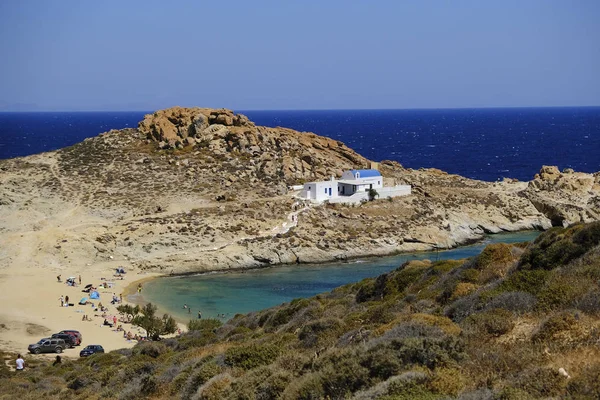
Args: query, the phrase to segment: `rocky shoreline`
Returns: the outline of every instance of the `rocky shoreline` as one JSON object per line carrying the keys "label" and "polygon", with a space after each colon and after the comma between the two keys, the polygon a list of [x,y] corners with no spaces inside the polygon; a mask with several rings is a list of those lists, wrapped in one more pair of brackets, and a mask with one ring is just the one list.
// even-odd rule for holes
{"label": "rocky shoreline", "polygon": [[[587,174],[545,166],[529,183],[509,179],[499,182],[476,181],[434,169],[406,169],[396,162],[382,161],[378,166],[387,184],[412,184],[413,194],[404,198],[382,199],[355,206],[337,204],[307,205],[293,222],[290,217],[298,203],[289,187],[302,182],[329,178],[351,168],[369,167],[372,163],[338,141],[284,128],[257,127],[244,116],[226,110],[173,108],[148,115],[137,129],[113,130],[65,149],[27,157],[0,161],[0,237],[7,245],[0,249],[0,266],[19,264],[61,271],[74,263],[88,265],[113,261],[141,271],[175,274],[254,268],[283,264],[315,263],[426,250],[451,248],[479,239],[485,233],[540,230],[600,219],[600,173]],[[25,236],[30,244],[20,246]]]}

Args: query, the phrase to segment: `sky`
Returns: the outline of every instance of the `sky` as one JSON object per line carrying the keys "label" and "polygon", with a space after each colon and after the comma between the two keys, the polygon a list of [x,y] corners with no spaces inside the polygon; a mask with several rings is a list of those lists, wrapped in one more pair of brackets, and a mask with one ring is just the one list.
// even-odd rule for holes
{"label": "sky", "polygon": [[0,0],[0,111],[100,111],[153,110],[178,105],[250,110],[305,109],[369,109],[571,106],[600,106],[600,0],[505,0],[501,1],[461,0],[377,0],[227,1],[81,0]]}

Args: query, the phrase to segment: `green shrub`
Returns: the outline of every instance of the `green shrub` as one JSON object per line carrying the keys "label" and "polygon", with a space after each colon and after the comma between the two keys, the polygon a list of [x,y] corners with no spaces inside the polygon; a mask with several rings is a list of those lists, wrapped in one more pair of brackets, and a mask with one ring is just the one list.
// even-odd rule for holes
{"label": "green shrub", "polygon": [[190,395],[194,393],[200,386],[208,381],[213,377],[221,373],[223,369],[213,361],[209,361],[205,362],[191,372],[188,378],[186,383],[184,392]]}
{"label": "green shrub", "polygon": [[470,283],[478,283],[480,278],[480,271],[474,268],[469,268],[462,271],[462,280],[463,280]]}
{"label": "green shrub", "polygon": [[225,364],[229,366],[242,368],[248,370],[263,365],[267,365],[273,362],[277,358],[281,351],[279,346],[268,344],[256,344],[234,347],[227,350],[225,354]]}
{"label": "green shrub", "polygon": [[432,392],[444,395],[455,397],[463,390],[466,384],[465,378],[458,369],[452,368],[439,368],[434,371],[433,376],[428,384],[428,386]]}
{"label": "green shrub", "polygon": [[513,317],[512,313],[502,308],[491,309],[491,310],[470,315],[463,323],[466,326],[474,329],[476,333],[483,333],[495,336],[499,336],[510,332],[514,326]]}
{"label": "green shrub", "polygon": [[526,371],[521,375],[517,386],[524,390],[535,398],[547,398],[557,396],[563,392],[567,384],[567,379],[560,375],[557,370],[543,367],[534,367],[532,370]]}
{"label": "green shrub", "polygon": [[439,394],[432,393],[428,386],[430,379],[428,375],[422,372],[416,372],[410,371],[399,376],[398,378],[391,381],[388,387],[388,392],[389,396],[382,397],[382,399],[396,400],[435,400],[440,398]]}
{"label": "green shrub", "polygon": [[488,244],[482,251],[475,259],[475,267],[482,270],[488,267],[493,264],[504,263],[508,263],[513,261],[513,257],[511,251],[512,245],[507,244],[503,243]]}
{"label": "green shrub", "polygon": [[266,325],[273,327],[277,327],[285,324],[289,322],[292,318],[295,313],[309,305],[311,301],[310,299],[295,299],[288,304],[283,305],[271,318]]}
{"label": "green shrub", "polygon": [[337,339],[338,335],[342,332],[343,327],[343,323],[341,320],[330,318],[318,320],[305,325],[300,331],[298,335],[299,339],[305,347],[310,347],[328,345],[334,343]]}
{"label": "green shrub", "polygon": [[325,399],[325,394],[322,382],[322,376],[318,373],[308,373],[291,382],[284,391],[281,397],[286,400],[310,400]]}
{"label": "green shrub", "polygon": [[222,326],[221,320],[208,318],[209,319],[203,319],[189,320],[187,326],[189,331],[202,331],[211,332],[218,328]]}
{"label": "green shrub", "polygon": [[585,367],[579,374],[571,379],[567,387],[567,391],[572,398],[577,399],[596,399],[600,398],[600,363],[594,362]]}
{"label": "green shrub", "polygon": [[133,349],[133,355],[146,355],[151,357],[156,358],[163,354],[167,353],[169,350],[167,346],[160,342],[151,341],[147,342],[143,342],[136,345]]}
{"label": "green shrub", "polygon": [[338,350],[337,349],[329,352],[318,361],[315,367],[320,373],[322,385],[325,395],[331,398],[345,398],[350,394],[368,385],[370,381],[370,373],[369,369],[359,363],[359,357],[355,351],[351,349]]}
{"label": "green shrub", "polygon": [[521,271],[517,271],[508,276],[497,288],[495,292],[525,292],[536,295],[541,291],[545,284],[549,274],[549,271],[541,270],[523,270]]}
{"label": "green shrub", "polygon": [[583,298],[590,287],[590,281],[575,277],[571,274],[553,274],[548,280],[546,284],[540,291],[537,296],[537,309],[543,311],[549,311],[557,308],[575,304],[577,299]]}
{"label": "green shrub", "polygon": [[561,265],[566,264],[576,258],[581,256],[593,247],[600,243],[600,221],[587,224],[581,224],[575,225],[566,229],[554,228],[544,233],[537,238],[532,246],[528,248],[521,258],[520,269],[544,269],[549,270]]}
{"label": "green shrub", "polygon": [[561,312],[550,317],[544,322],[542,324],[536,333],[532,336],[532,341],[537,342],[545,342],[551,339],[558,333],[570,330],[578,325],[578,321],[572,313],[568,312]]}

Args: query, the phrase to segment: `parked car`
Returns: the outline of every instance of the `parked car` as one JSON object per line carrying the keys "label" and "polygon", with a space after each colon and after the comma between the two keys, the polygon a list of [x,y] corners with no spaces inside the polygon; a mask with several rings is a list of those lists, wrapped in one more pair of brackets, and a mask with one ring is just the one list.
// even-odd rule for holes
{"label": "parked car", "polygon": [[98,353],[104,353],[104,348],[100,345],[89,345],[84,348],[84,349],[80,351],[80,357],[85,357]]}
{"label": "parked car", "polygon": [[57,333],[62,334],[68,334],[76,337],[77,338],[76,343],[76,345],[80,345],[82,341],[82,336],[80,332],[75,330],[63,330]]}
{"label": "parked car", "polygon": [[64,340],[67,346],[67,348],[71,348],[76,346],[78,343],[78,339],[75,335],[67,334],[63,334],[57,333],[59,334],[52,334],[51,338],[55,338],[62,339]]}
{"label": "parked car", "polygon": [[34,354],[46,353],[50,352],[61,353],[67,346],[64,340],[59,338],[43,338],[38,342],[34,344],[29,345],[28,348],[29,351]]}

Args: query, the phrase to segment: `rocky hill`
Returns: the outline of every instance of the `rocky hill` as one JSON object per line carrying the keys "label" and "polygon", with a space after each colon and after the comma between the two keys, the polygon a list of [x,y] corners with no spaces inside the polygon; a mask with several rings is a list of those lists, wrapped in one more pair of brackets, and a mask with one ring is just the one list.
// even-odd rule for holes
{"label": "rocky hill", "polygon": [[[369,255],[383,255],[406,251],[448,248],[479,239],[485,233],[547,228],[600,219],[600,173],[587,174],[545,166],[530,183],[506,179],[501,182],[475,181],[434,169],[408,170],[396,162],[383,161],[378,165],[387,185],[405,183],[413,185],[412,196],[378,200],[354,207],[342,205],[300,206],[296,222],[290,216],[298,206],[289,185],[341,175],[344,169],[367,167],[372,163],[338,141],[289,129],[256,126],[244,116],[228,110],[177,107],[147,115],[137,129],[112,130],[65,149],[22,158],[0,160],[0,222],[0,265],[22,264],[62,270],[72,263],[83,265],[113,260],[139,270],[186,272],[258,267],[283,263],[318,262]],[[22,246],[24,236],[30,245]]]}
{"label": "rocky hill", "polygon": [[586,224],[579,224],[567,229],[555,228],[541,235],[532,243],[490,245],[478,256],[470,260],[411,261],[384,275],[341,287],[309,299],[298,299],[274,308],[235,317],[223,325],[217,320],[189,321],[190,332],[176,338],[138,344],[132,349],[124,349],[54,366],[33,356],[27,356],[28,369],[24,372],[11,374],[5,366],[0,368],[0,398],[88,399],[92,398],[151,399],[456,399],[597,399],[600,395],[600,222]]}

